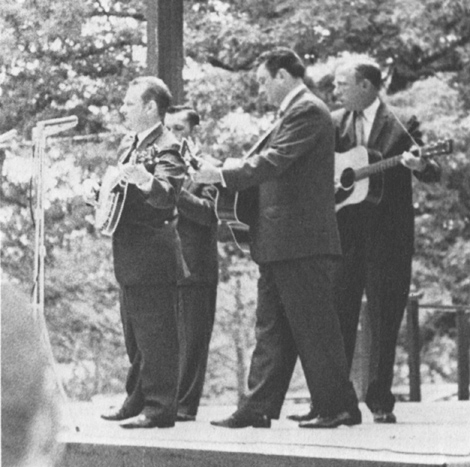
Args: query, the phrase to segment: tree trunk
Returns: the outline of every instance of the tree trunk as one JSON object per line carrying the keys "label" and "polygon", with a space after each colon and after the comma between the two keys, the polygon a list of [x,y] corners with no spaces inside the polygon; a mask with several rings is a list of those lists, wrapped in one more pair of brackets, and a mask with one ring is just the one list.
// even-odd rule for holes
{"label": "tree trunk", "polygon": [[182,70],[184,65],[183,42],[183,0],[146,0],[147,18],[147,74],[160,77],[168,86],[173,95],[173,104],[181,104],[184,99]]}

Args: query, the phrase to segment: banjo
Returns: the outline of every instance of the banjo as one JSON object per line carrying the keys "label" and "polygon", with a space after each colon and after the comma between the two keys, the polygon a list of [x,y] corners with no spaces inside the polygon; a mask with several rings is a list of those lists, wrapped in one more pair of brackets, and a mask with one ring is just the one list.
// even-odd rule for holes
{"label": "banjo", "polygon": [[[133,146],[117,166],[112,166],[108,167],[102,179],[98,194],[97,200],[94,204],[95,210],[95,214],[94,225],[103,235],[112,236],[116,229],[119,223],[126,199],[128,190],[128,182],[123,179],[121,173],[121,167],[124,162],[134,165],[138,162],[142,162],[142,155],[149,151],[141,151]],[[179,149],[182,154],[189,152],[189,146],[185,139]],[[160,153],[158,146],[154,145],[150,150],[150,154]]]}
{"label": "banjo", "polygon": [[[112,236],[118,225],[120,220],[126,198],[128,189],[128,182],[122,179],[120,164],[117,166],[112,166],[108,167],[103,177],[98,194],[98,198],[95,207],[95,218],[94,225],[103,235]],[[129,159],[129,163],[135,164],[137,154],[134,150]]]}

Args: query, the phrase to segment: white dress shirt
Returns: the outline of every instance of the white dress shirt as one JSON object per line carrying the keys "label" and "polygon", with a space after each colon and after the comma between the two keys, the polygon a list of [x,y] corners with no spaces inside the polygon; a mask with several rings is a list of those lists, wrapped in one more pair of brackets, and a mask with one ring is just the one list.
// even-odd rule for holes
{"label": "white dress shirt", "polygon": [[376,98],[369,107],[362,110],[363,129],[364,133],[365,143],[369,140],[372,128],[378,109],[380,105],[380,99]]}
{"label": "white dress shirt", "polygon": [[142,143],[147,136],[162,125],[162,122],[158,122],[158,123],[151,127],[147,129],[136,134],[137,138],[137,147]]}

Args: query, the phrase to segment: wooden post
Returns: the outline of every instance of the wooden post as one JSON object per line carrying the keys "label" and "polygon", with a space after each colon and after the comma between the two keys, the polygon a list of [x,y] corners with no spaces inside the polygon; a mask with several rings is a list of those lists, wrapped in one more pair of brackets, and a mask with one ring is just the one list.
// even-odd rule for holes
{"label": "wooden post", "polygon": [[408,355],[409,373],[410,395],[410,401],[421,401],[420,376],[420,346],[419,323],[419,302],[420,294],[410,294],[407,307],[407,339]]}
{"label": "wooden post", "polygon": [[361,402],[365,401],[367,391],[370,380],[370,369],[372,348],[371,343],[371,328],[370,319],[367,308],[367,303],[363,299],[361,308],[356,340],[355,351],[351,371],[350,378],[353,383],[358,398]]}
{"label": "wooden post", "polygon": [[147,20],[147,73],[160,78],[168,85],[173,95],[173,104],[180,104],[184,101],[183,79],[182,74],[184,62],[183,43],[183,0],[146,0]]}
{"label": "wooden post", "polygon": [[470,369],[469,368],[469,330],[468,315],[466,314],[466,310],[457,310],[456,314],[457,328],[458,363],[458,400],[469,400]]}
{"label": "wooden post", "polygon": [[236,280],[235,297],[236,307],[235,312],[233,315],[234,321],[234,325],[232,328],[232,336],[235,344],[237,369],[236,373],[237,379],[237,393],[238,399],[237,404],[241,401],[245,394],[246,390],[247,373],[248,371],[246,361],[247,348],[246,329],[245,329],[242,317],[243,309],[243,303],[241,297],[242,293],[241,280],[239,275]]}

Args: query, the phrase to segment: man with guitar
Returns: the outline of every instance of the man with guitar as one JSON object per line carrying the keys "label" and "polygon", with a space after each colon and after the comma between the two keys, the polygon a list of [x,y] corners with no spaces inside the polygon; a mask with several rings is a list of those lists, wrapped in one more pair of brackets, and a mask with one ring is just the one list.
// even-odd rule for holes
{"label": "man with guitar", "polygon": [[177,281],[184,276],[184,263],[177,228],[177,211],[176,204],[186,172],[185,164],[179,152],[180,145],[173,134],[162,124],[172,96],[166,85],[158,78],[147,76],[134,79],[130,84],[121,109],[127,128],[134,133],[123,140],[118,151],[118,162],[121,179],[119,185],[127,188],[121,214],[112,237],[115,275],[120,287],[121,315],[127,352],[131,364],[126,383],[127,398],[121,406],[101,415],[105,420],[120,421],[123,428],[174,427],[177,410],[177,401],[179,357],[177,298]]}
{"label": "man with guitar", "polygon": [[[208,357],[209,347],[215,316],[218,278],[217,219],[215,208],[216,188],[212,185],[198,184],[188,176],[184,182],[177,205],[179,215],[178,222],[178,230],[181,240],[184,257],[190,273],[189,277],[182,279],[178,285],[180,313],[180,376],[177,421],[193,421],[196,417],[202,393]],[[165,120],[166,125],[180,141],[189,142],[188,152],[194,152],[194,129],[199,123],[199,116],[195,110],[188,106],[173,106],[168,110]],[[188,161],[192,157],[198,154],[188,154]]]}
{"label": "man with guitar", "polygon": [[213,425],[230,428],[255,427],[270,428],[272,419],[278,419],[298,355],[302,365],[312,399],[320,409],[316,418],[308,425],[313,428],[331,428],[362,423],[353,387],[349,381],[343,344],[332,295],[333,272],[341,253],[334,208],[334,128],[328,108],[307,89],[303,81],[305,68],[299,56],[289,49],[276,49],[261,56],[257,74],[261,94],[265,94],[269,103],[279,108],[279,117],[266,135],[262,137],[244,159],[228,158],[220,169],[203,160],[194,175],[195,180],[202,183],[220,183],[230,190],[239,192],[237,210],[239,219],[249,226],[251,255],[259,266],[256,341],[248,381],[248,392],[235,413],[226,419],[213,421]]}
{"label": "man with guitar", "polygon": [[[379,66],[369,58],[359,56],[347,60],[337,68],[334,81],[336,98],[344,107],[333,113],[336,131],[337,166],[348,165],[345,160],[352,148],[364,146],[371,157],[381,155],[385,163],[395,158],[402,164],[390,164],[391,168],[370,179],[368,198],[364,201],[347,205],[347,199],[341,200],[346,205],[338,211],[337,216],[343,254],[343,261],[335,282],[335,294],[349,368],[352,366],[360,310],[364,291],[367,298],[367,308],[371,324],[372,356],[370,380],[366,396],[366,402],[376,423],[396,423],[396,417],[393,411],[395,401],[391,391],[394,372],[395,347],[410,288],[414,235],[414,217],[412,199],[412,174],[420,181],[429,182],[439,181],[441,168],[434,162],[415,155],[410,150],[423,144],[418,121],[398,109],[393,109],[379,97],[382,79]],[[313,403],[309,414],[290,417],[296,420],[305,420],[315,415],[316,409]]]}

